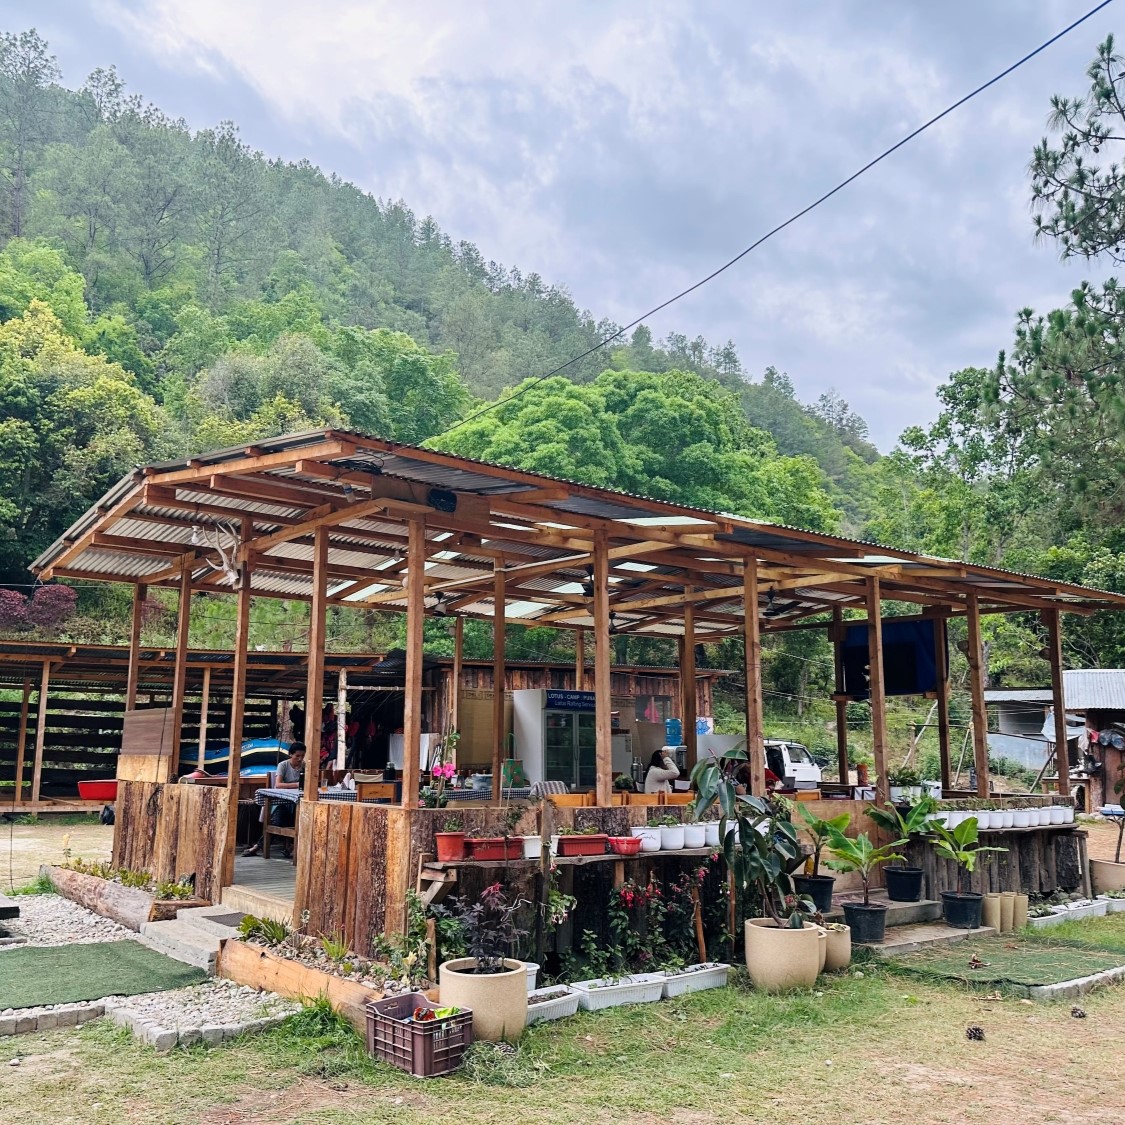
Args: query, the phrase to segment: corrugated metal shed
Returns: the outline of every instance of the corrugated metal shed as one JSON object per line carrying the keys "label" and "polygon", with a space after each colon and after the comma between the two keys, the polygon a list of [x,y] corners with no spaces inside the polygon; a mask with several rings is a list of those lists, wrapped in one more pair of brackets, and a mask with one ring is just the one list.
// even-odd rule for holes
{"label": "corrugated metal shed", "polygon": [[[1063,671],[1063,688],[1066,711],[1115,710],[1125,711],[1125,669],[1076,669]],[[1052,697],[1051,689],[1047,687],[1032,689],[1003,689],[986,691],[985,698],[988,703],[1019,702],[1050,704]]]}

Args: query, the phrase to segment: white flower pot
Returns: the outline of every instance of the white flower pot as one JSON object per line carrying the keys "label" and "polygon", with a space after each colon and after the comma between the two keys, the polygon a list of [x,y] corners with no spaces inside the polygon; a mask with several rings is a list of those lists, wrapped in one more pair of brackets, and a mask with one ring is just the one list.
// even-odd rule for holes
{"label": "white flower pot", "polygon": [[1125,899],[1109,899],[1107,902],[1107,914],[1112,914],[1121,912],[1125,914]]}
{"label": "white flower pot", "polygon": [[700,823],[683,824],[684,848],[704,848],[706,845],[706,826]]}
{"label": "white flower pot", "polygon": [[1050,823],[1050,811],[1048,807],[1041,807],[1036,810],[1037,826],[1044,826]]}
{"label": "white flower pot", "polygon": [[527,990],[529,994],[535,990],[536,986],[537,976],[541,966],[537,963],[529,962],[525,962],[527,973]]}
{"label": "white flower pot", "polygon": [[[529,992],[529,1001],[527,1023],[530,1024],[572,1016],[578,1011],[580,995],[568,986],[557,985]],[[552,998],[536,1003],[531,1003],[534,997],[548,994]]]}
{"label": "white flower pot", "polygon": [[684,849],[685,844],[685,832],[683,824],[674,826],[661,826],[659,830],[660,834],[660,850],[667,851]]}
{"label": "white flower pot", "polygon": [[939,802],[942,798],[942,786],[940,781],[928,781],[924,783],[924,788],[928,795]]}
{"label": "white flower pot", "polygon": [[902,801],[904,792],[903,786],[888,786],[888,792],[889,800],[893,803],[898,803]]}
{"label": "white flower pot", "polygon": [[1064,814],[1062,823],[1074,823],[1075,819],[1075,811],[1073,807],[1069,806],[1063,806],[1063,814]]}
{"label": "white flower pot", "polygon": [[1032,917],[1028,919],[1028,924],[1032,927],[1037,929],[1050,927],[1061,923],[1067,920],[1067,912],[1060,913],[1053,913],[1045,916],[1037,917]]}
{"label": "white flower pot", "polygon": [[579,995],[579,1007],[589,1011],[599,1010],[624,1004],[655,1002],[662,998],[665,979],[665,973],[653,973],[626,975],[620,978],[597,979],[571,983],[570,988]]}
{"label": "white flower pot", "polygon": [[1063,806],[1051,806],[1049,810],[1050,820],[1050,824],[1060,824],[1064,823],[1065,812]]}
{"label": "white flower pot", "polygon": [[909,796],[914,799],[921,798],[924,792],[924,787],[920,785],[909,787]]}
{"label": "white flower pot", "polygon": [[1002,822],[1000,826],[1005,829],[1009,829],[1014,827],[1014,810],[1004,810],[1001,814]]}
{"label": "white flower pot", "polygon": [[725,986],[730,966],[719,963],[704,963],[690,966],[683,971],[667,974],[665,978],[663,994],[664,998],[671,998],[698,991]]}
{"label": "white flower pot", "polygon": [[947,810],[945,813],[945,824],[948,829],[953,829],[965,819],[965,813],[961,810]]}
{"label": "white flower pot", "polygon": [[992,813],[987,810],[979,810],[972,814],[976,816],[979,830],[991,829],[992,825]]}
{"label": "white flower pot", "polygon": [[705,846],[710,847],[717,847],[719,844],[719,821],[707,821],[704,826],[705,828]]}
{"label": "white flower pot", "polygon": [[559,851],[559,846],[560,834],[552,834],[550,838],[550,843],[549,848],[551,856],[557,856]]}
{"label": "white flower pot", "polygon": [[656,852],[661,850],[661,833],[659,828],[639,827],[633,827],[629,830],[633,837],[639,837],[641,841],[641,852]]}
{"label": "white flower pot", "polygon": [[523,836],[523,855],[524,859],[533,860],[539,860],[541,857],[542,845],[542,838],[539,836]]}
{"label": "white flower pot", "polygon": [[1028,828],[1031,824],[1032,810],[1024,809],[1020,809],[1013,812],[1013,827],[1018,828]]}

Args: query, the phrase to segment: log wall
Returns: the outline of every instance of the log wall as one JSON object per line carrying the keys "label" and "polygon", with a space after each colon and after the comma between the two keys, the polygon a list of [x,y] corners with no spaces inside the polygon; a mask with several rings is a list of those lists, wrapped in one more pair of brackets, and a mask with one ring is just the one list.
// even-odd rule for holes
{"label": "log wall", "polygon": [[[1087,834],[1081,829],[1069,827],[1062,829],[1019,830],[1011,832],[983,832],[980,838],[985,845],[1006,848],[1004,852],[982,854],[976,870],[970,878],[969,890],[980,893],[1011,891],[1036,895],[1077,891],[1083,886],[1080,841]],[[913,841],[904,850],[910,864],[924,868],[924,893],[927,898],[937,899],[942,891],[958,890],[958,868],[952,861],[939,858],[931,845],[924,841]]]}
{"label": "log wall", "polygon": [[115,866],[148,872],[159,881],[174,881],[194,873],[196,895],[211,902],[217,902],[221,894],[220,881],[228,802],[228,791],[221,787],[120,781],[118,785],[112,862]]}

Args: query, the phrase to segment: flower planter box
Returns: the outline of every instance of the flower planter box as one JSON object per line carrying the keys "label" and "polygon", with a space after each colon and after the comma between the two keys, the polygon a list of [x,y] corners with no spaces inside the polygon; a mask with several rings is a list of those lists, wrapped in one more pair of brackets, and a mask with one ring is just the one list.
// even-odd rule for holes
{"label": "flower planter box", "polygon": [[1036,917],[1029,917],[1028,921],[1028,925],[1036,929],[1046,928],[1057,925],[1069,920],[1068,913],[1053,913],[1048,915]]}
{"label": "flower planter box", "polygon": [[523,837],[482,837],[465,839],[469,859],[484,861],[501,861],[523,859]]}
{"label": "flower planter box", "polygon": [[459,1066],[466,1050],[472,1041],[472,1012],[464,1010],[455,1015],[436,1020],[416,1020],[412,1018],[416,1009],[434,1010],[439,1006],[432,1003],[421,993],[405,993],[368,1003],[366,1007],[366,1041],[368,1053],[416,1077],[435,1077],[450,1073]]}
{"label": "flower planter box", "polygon": [[610,978],[574,982],[569,987],[579,995],[579,1004],[582,1009],[592,1011],[633,1003],[645,1003],[658,1001],[662,998],[666,975],[661,972],[626,975],[618,979]]}
{"label": "flower planter box", "polygon": [[666,974],[663,993],[664,998],[671,998],[703,990],[726,986],[730,966],[722,963],[704,963],[690,966],[680,972]]}
{"label": "flower planter box", "polygon": [[589,835],[561,835],[559,841],[559,855],[563,857],[592,856],[605,855],[608,834],[591,834]]}
{"label": "flower planter box", "polygon": [[1107,914],[1112,914],[1121,912],[1125,912],[1125,899],[1107,899]]}
{"label": "flower planter box", "polygon": [[572,1016],[578,1011],[580,999],[579,993],[567,986],[558,985],[534,990],[530,993],[528,999],[528,1025]]}
{"label": "flower planter box", "polygon": [[149,891],[126,886],[100,877],[54,866],[43,865],[39,872],[51,880],[59,894],[96,913],[113,920],[125,927],[139,933],[143,924],[152,921],[163,921],[175,918],[179,910],[210,905],[209,900],[198,898],[162,900]]}
{"label": "flower planter box", "polygon": [[363,1034],[367,1030],[366,1004],[380,997],[381,993],[360,984],[278,955],[266,947],[234,939],[227,939],[222,942],[214,974],[254,989],[269,991],[298,1001],[325,995],[332,1006]]}

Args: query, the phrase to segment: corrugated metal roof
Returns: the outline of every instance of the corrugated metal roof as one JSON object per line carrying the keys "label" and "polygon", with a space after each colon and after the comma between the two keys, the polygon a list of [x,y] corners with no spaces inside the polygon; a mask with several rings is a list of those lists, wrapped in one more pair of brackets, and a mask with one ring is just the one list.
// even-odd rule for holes
{"label": "corrugated metal roof", "polygon": [[[1063,671],[1063,691],[1066,711],[1115,710],[1125,711],[1125,669],[1075,669]],[[1052,690],[1048,687],[1032,689],[1002,689],[986,691],[985,696],[987,702],[1021,702],[1050,704],[1052,700]]]}

